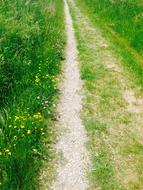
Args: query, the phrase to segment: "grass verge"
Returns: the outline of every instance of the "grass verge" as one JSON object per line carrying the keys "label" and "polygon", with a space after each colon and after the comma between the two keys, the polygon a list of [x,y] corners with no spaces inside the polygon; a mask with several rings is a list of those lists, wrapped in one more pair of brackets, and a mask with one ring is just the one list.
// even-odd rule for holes
{"label": "grass verge", "polygon": [[46,157],[48,163],[50,160],[50,151],[54,136],[54,131],[52,127],[52,124],[55,119],[54,112],[55,104],[55,100],[58,94],[57,81],[57,77],[60,72],[61,66],[61,61],[63,58],[63,51],[65,39],[64,30],[64,17],[63,4],[60,0],[38,1],[25,0],[19,1],[18,0],[10,1],[1,1],[0,14],[1,12],[0,21],[1,46],[0,51],[0,134],[0,189],[5,190],[31,190],[38,189],[37,175],[41,166],[41,160]]}
{"label": "grass verge", "polygon": [[[142,35],[143,31],[142,30],[142,26],[139,31],[138,29],[138,25],[141,26],[142,20],[141,13],[142,13],[143,5],[137,1],[119,1],[118,3],[112,2],[107,1],[99,2],[95,0],[89,1],[87,0],[83,1],[77,0],[76,3],[81,7],[83,12],[88,15],[92,22],[95,26],[99,27],[102,32],[102,33],[106,38],[112,45],[112,49],[115,49],[116,53],[122,57],[122,63],[125,69],[128,70],[130,75],[141,90],[142,90],[143,86],[143,63],[142,50],[141,46],[142,43],[140,39]],[[131,41],[135,41],[133,42],[139,45],[137,49],[136,46],[132,45]],[[138,24],[136,23],[135,18],[137,17],[139,16],[138,20]],[[139,37],[135,38],[136,34]],[[106,10],[106,6],[108,7]],[[122,30],[122,35],[121,33]]]}
{"label": "grass verge", "polygon": [[[81,77],[84,81],[85,98],[84,103],[83,120],[87,130],[89,138],[88,146],[90,150],[93,165],[92,166],[90,177],[91,181],[89,189],[94,190],[94,189],[109,190],[129,190],[142,189],[143,184],[142,181],[143,176],[141,171],[142,167],[141,161],[142,157],[141,153],[142,141],[142,137],[141,133],[142,127],[141,120],[142,122],[142,113],[138,113],[138,114],[128,111],[126,102],[123,95],[126,90],[131,89],[142,95],[140,89],[142,86],[141,77],[138,72],[142,73],[142,67],[138,59],[138,55],[135,60],[135,56],[127,49],[125,45],[119,43],[115,43],[116,39],[113,39],[112,31],[109,36],[109,30],[103,30],[104,27],[100,26],[99,23],[95,23],[91,12],[87,12],[86,7],[82,6],[82,1],[75,0],[76,4],[69,0],[73,18],[79,54],[79,59],[81,70]],[[132,66],[128,66],[133,62],[130,60],[134,60],[136,64],[133,64],[134,72]],[[121,52],[121,49],[125,54],[124,56]],[[88,14],[91,20],[87,19]],[[93,20],[94,24],[89,21]],[[136,67],[140,67],[137,71]]]}
{"label": "grass verge", "polygon": [[143,12],[143,4],[138,0],[130,0],[126,1],[118,0],[120,1],[101,0],[103,1],[97,0],[86,0],[82,1],[81,0],[77,1],[79,2],[81,6],[85,6],[90,12],[92,16],[96,21],[98,20],[104,26],[109,27],[121,37],[125,39],[128,44],[138,52],[141,54],[143,53],[142,45],[143,43],[142,37],[143,35],[143,26],[142,28],[143,20],[142,14]]}

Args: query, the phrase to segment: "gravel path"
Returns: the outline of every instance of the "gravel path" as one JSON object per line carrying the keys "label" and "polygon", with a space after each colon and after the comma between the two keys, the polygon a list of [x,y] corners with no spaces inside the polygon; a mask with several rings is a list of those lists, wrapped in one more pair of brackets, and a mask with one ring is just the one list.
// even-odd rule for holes
{"label": "gravel path", "polygon": [[88,158],[88,153],[85,147],[85,144],[87,140],[86,133],[81,121],[80,116],[81,107],[82,99],[81,93],[82,83],[80,79],[80,74],[78,65],[77,52],[76,44],[73,27],[68,5],[65,0],[65,11],[67,31],[67,41],[66,58],[66,62],[64,70],[64,79],[62,87],[62,94],[60,103],[58,108],[60,117],[59,119],[58,126],[59,127],[63,128],[63,134],[61,135],[57,144],[57,152],[61,154],[63,158],[57,169],[57,178],[52,186],[54,190],[86,190],[88,185],[86,177],[86,171],[89,163]]}

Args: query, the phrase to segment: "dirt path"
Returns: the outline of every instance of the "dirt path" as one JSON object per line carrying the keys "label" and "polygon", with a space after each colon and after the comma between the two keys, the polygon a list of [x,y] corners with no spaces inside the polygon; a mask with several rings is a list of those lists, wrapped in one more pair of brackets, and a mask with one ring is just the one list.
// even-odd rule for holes
{"label": "dirt path", "polygon": [[59,164],[57,171],[57,178],[53,185],[53,190],[85,190],[87,187],[86,172],[88,161],[88,153],[85,147],[86,139],[86,133],[81,121],[80,116],[82,97],[80,94],[82,86],[82,83],[80,79],[80,74],[78,66],[77,53],[76,43],[74,35],[74,31],[71,18],[66,0],[65,1],[65,11],[67,31],[67,41],[66,58],[66,62],[64,70],[64,81],[62,87],[62,94],[60,103],[58,108],[60,117],[58,123],[58,127],[61,127],[63,132],[61,135],[57,144],[57,152],[62,155],[62,163]]}

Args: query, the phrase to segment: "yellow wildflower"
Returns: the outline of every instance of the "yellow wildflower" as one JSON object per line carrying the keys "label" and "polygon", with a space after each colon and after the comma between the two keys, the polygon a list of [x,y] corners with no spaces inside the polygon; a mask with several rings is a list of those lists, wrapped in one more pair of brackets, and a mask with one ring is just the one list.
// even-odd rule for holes
{"label": "yellow wildflower", "polygon": [[31,130],[28,130],[27,133],[28,135],[31,134]]}
{"label": "yellow wildflower", "polygon": [[5,153],[8,153],[9,155],[10,150],[9,149],[5,149]]}
{"label": "yellow wildflower", "polygon": [[9,153],[7,154],[11,156],[12,153],[11,152],[7,152]]}
{"label": "yellow wildflower", "polygon": [[15,116],[15,120],[19,120],[19,116]]}
{"label": "yellow wildflower", "polygon": [[23,125],[20,126],[21,130],[22,129],[26,127]]}
{"label": "yellow wildflower", "polygon": [[36,75],[35,80],[36,83],[39,83],[40,81],[39,77]]}

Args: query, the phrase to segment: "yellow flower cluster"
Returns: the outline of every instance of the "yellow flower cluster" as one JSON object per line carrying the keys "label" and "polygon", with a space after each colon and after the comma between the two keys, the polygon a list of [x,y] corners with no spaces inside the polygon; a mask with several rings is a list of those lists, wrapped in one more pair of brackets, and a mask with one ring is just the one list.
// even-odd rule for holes
{"label": "yellow flower cluster", "polygon": [[14,128],[15,129],[19,128],[24,129],[26,127],[24,125],[20,125],[19,127],[15,125],[14,126],[10,125],[9,124],[9,128]]}
{"label": "yellow flower cluster", "polygon": [[14,117],[15,121],[20,120],[18,121],[22,120],[26,120],[27,119],[23,116],[17,116],[15,115]]}
{"label": "yellow flower cluster", "polygon": [[5,153],[8,153],[6,154],[11,155],[11,151],[9,149],[5,149]]}
{"label": "yellow flower cluster", "polygon": [[0,151],[0,156],[4,155],[8,156],[6,155],[11,156],[12,154],[10,150],[11,149],[8,149],[4,148],[2,153],[2,151]]}
{"label": "yellow flower cluster", "polygon": [[[37,121],[37,119],[40,120],[43,118],[40,112],[38,112],[36,113],[32,116],[29,115],[31,114],[26,114],[25,116],[21,116],[15,115],[14,118],[12,117],[8,117],[11,119],[15,119],[13,120],[16,121],[16,124],[18,120],[18,123],[23,123],[23,121],[36,119]],[[9,128],[18,128],[15,124],[15,126],[9,125]],[[20,125],[19,127],[21,128],[25,128],[24,125]]]}
{"label": "yellow flower cluster", "polygon": [[33,117],[34,119],[38,119],[39,120],[43,118],[40,112],[39,112],[33,115]]}
{"label": "yellow flower cluster", "polygon": [[38,77],[36,74],[35,78],[35,82],[37,85],[40,81],[39,75]]}
{"label": "yellow flower cluster", "polygon": [[4,147],[0,148],[0,156],[6,157],[11,156],[15,149],[17,144],[24,138],[25,140],[30,142],[31,140],[31,136],[36,134],[41,134],[42,136],[46,133],[43,132],[45,132],[43,127],[44,123],[44,118],[40,112],[38,112],[32,115],[28,114],[29,113],[25,113],[22,115],[18,115],[10,116],[9,118],[10,122],[8,126],[10,133],[9,131],[10,137],[10,145],[8,148]]}

